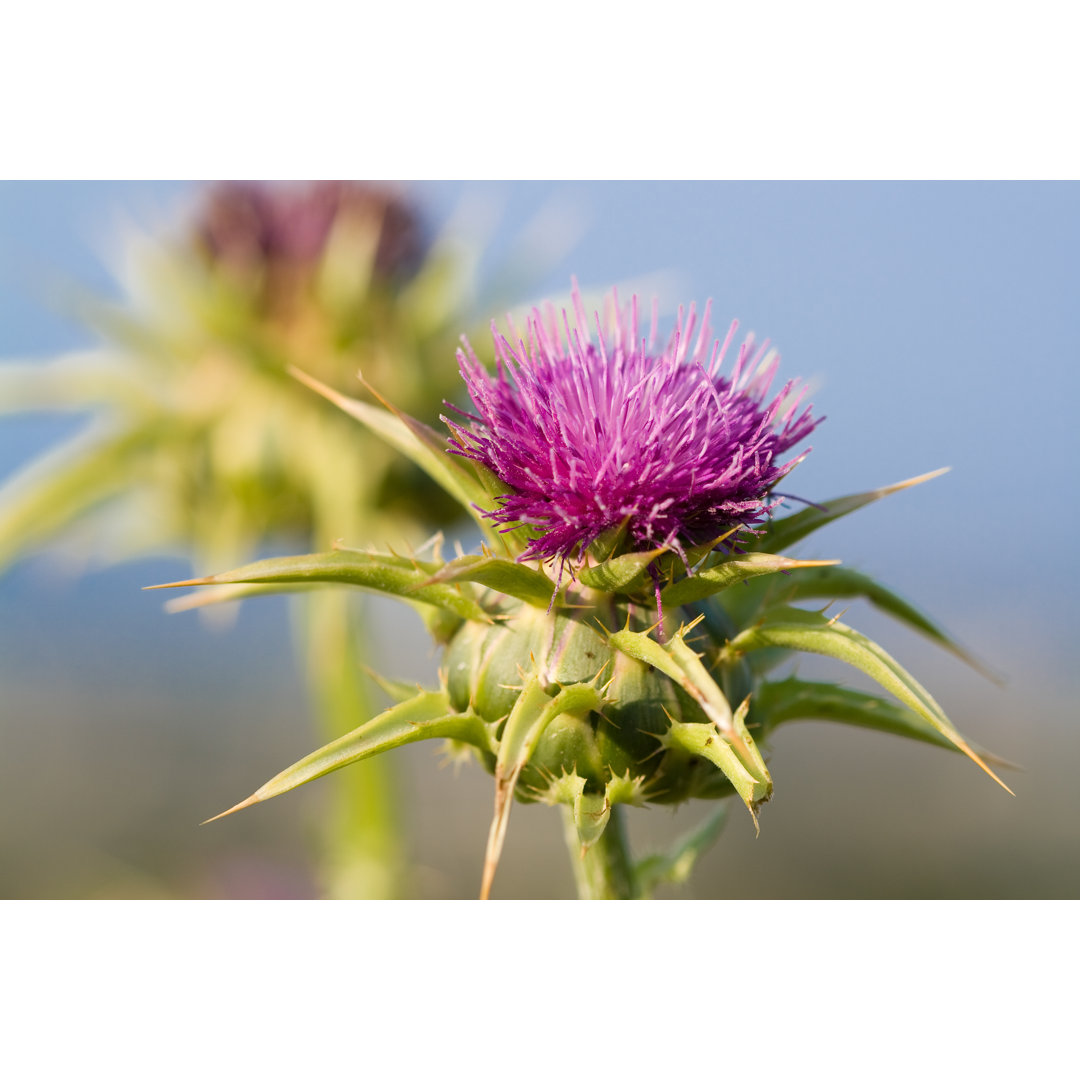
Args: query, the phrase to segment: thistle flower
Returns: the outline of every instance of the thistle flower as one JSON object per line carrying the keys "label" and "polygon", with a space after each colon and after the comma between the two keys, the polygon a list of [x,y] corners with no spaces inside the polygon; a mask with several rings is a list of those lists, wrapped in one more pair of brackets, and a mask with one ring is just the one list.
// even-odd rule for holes
{"label": "thistle flower", "polygon": [[765,343],[755,349],[752,334],[744,340],[730,374],[720,370],[739,324],[733,322],[723,342],[711,340],[710,300],[691,352],[697,312],[692,304],[684,321],[683,309],[666,347],[658,352],[655,304],[648,339],[639,336],[637,297],[624,312],[613,290],[607,335],[596,316],[597,341],[594,345],[576,281],[572,294],[577,323],[572,329],[563,311],[561,329],[554,307],[530,313],[525,338],[514,345],[492,325],[498,373],[489,375],[465,339],[457,359],[476,412],[464,414],[466,425],[444,418],[457,437],[458,453],[483,465],[510,489],[487,516],[505,528],[530,527],[530,540],[520,558],[582,562],[589,547],[603,535],[623,529],[627,551],[664,547],[682,553],[687,546],[710,542],[737,526],[759,526],[780,500],[771,496],[774,487],[806,454],[782,463],[777,459],[807,436],[816,425],[792,381],[766,404],[780,356]]}
{"label": "thistle flower", "polygon": [[394,192],[366,183],[323,181],[301,186],[283,186],[260,183],[224,182],[213,185],[205,196],[193,228],[196,245],[211,263],[227,266],[236,274],[270,273],[314,268],[323,256],[334,229],[347,222],[373,222],[378,236],[374,260],[375,276],[386,279],[410,276],[417,268],[425,250],[420,222],[412,207]]}
{"label": "thistle flower", "polygon": [[[769,517],[778,500],[773,487],[799,460],[778,461],[816,426],[791,383],[768,401],[776,356],[745,342],[729,375],[720,372],[735,326],[706,362],[708,310],[692,353],[693,309],[662,352],[639,340],[636,299],[623,315],[613,294],[614,319],[593,345],[575,285],[576,328],[534,311],[516,348],[496,333],[497,373],[489,377],[469,348],[458,360],[476,410],[449,424],[454,442],[402,413],[347,398],[304,374],[299,377],[421,466],[471,513],[486,538],[481,552],[443,561],[438,547],[423,556],[349,549],[264,561],[223,574],[174,585],[247,584],[276,588],[336,581],[394,595],[415,606],[446,653],[438,688],[423,691],[379,681],[397,704],[284,770],[227,813],[267,800],[351,763],[421,739],[445,739],[470,753],[495,776],[495,805],[480,896],[490,890],[514,800],[562,805],[581,896],[612,898],[647,895],[657,882],[681,880],[694,858],[717,834],[722,812],[669,855],[631,861],[622,829],[620,806],[737,797],[753,815],[772,796],[768,741],[779,724],[806,718],[834,720],[910,737],[961,752],[997,779],[921,684],[879,646],[822,611],[794,606],[800,601],[860,597],[961,656],[965,655],[927,618],[871,578],[825,561],[799,560],[779,554],[827,523],[939,473],[809,507],[780,520]],[[893,701],[827,683],[767,679],[778,657],[800,651],[824,655],[857,667],[892,695]],[[570,581],[551,581],[545,562],[574,563]],[[727,532],[744,527],[737,550],[721,546]],[[666,614],[657,626],[648,599],[651,591]]]}

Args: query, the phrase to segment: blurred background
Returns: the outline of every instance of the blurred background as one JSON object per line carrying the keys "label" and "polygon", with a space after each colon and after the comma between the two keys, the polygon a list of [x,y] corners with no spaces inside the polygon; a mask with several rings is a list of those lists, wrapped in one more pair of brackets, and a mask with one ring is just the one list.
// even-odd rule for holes
{"label": "blurred background", "polygon": [[[734,318],[780,347],[783,375],[810,380],[817,412],[828,417],[787,487],[810,500],[854,493],[948,465],[947,476],[888,499],[818,533],[799,550],[868,571],[934,617],[1004,681],[999,687],[859,603],[844,617],[911,669],[971,740],[1023,767],[1007,775],[1013,799],[960,756],[878,734],[812,722],[781,729],[773,746],[774,799],[761,813],[761,837],[737,810],[686,888],[664,895],[755,898],[1053,898],[1080,896],[1080,726],[1077,705],[1079,507],[1068,468],[1075,454],[1080,322],[1075,299],[1080,267],[1080,186],[1060,183],[745,183],[419,184],[400,188],[430,236],[448,228],[475,260],[476,294],[462,299],[463,331],[502,313],[484,300],[565,299],[572,273],[587,291],[635,281],[672,320],[678,303],[714,298],[714,325]],[[124,897],[304,897],[318,895],[312,840],[327,806],[320,782],[210,826],[198,825],[316,746],[283,597],[246,601],[232,625],[213,627],[192,612],[168,615],[144,585],[190,576],[183,553],[109,565],[90,564],[71,546],[22,559],[0,579],[0,895],[9,898]],[[197,184],[0,183],[0,361],[38,361],[95,343],[71,307],[72,284],[115,298],[122,237],[132,224],[151,234],[177,228],[203,195]],[[431,743],[398,751],[410,897],[474,897],[492,804],[492,780],[477,767],[446,767]],[[500,897],[569,897],[574,892],[557,813],[543,806],[515,806],[495,891]],[[366,607],[382,627],[373,665],[393,677],[430,681],[438,665],[413,612],[372,600]],[[86,424],[86,416],[4,411],[0,401],[0,483]],[[709,807],[635,810],[628,817],[636,854],[689,829]],[[845,668],[807,658],[799,671],[860,685]],[[536,257],[524,268],[507,255],[524,249]]]}

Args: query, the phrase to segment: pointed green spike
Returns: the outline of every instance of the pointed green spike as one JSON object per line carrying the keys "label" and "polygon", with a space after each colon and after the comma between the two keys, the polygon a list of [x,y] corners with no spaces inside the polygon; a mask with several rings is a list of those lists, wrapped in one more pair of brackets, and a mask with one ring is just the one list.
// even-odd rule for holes
{"label": "pointed green spike", "polygon": [[943,468],[891,485],[859,494],[843,497],[825,502],[820,507],[812,506],[787,517],[773,520],[759,539],[750,541],[751,546],[758,550],[777,553],[792,545],[818,529],[871,503],[895,493],[933,479],[948,472],[948,468]]}
{"label": "pointed green spike", "polygon": [[291,556],[262,560],[234,570],[215,575],[146,587],[152,589],[187,586],[232,584],[291,585],[327,582],[347,584],[442,608],[461,618],[490,623],[492,619],[477,602],[454,585],[425,585],[431,574],[431,564],[403,565],[400,557],[342,549],[334,551],[300,556]]}
{"label": "pointed green spike", "polygon": [[843,661],[863,671],[926,720],[1006,790],[1011,791],[969,745],[953,726],[932,696],[910,674],[879,646],[852,629],[819,613],[796,608],[778,607],[768,611],[760,622],[737,635],[720,653],[732,657],[764,647],[777,647],[827,655]]}
{"label": "pointed green spike", "polygon": [[404,703],[413,699],[422,689],[418,684],[387,678],[364,664],[363,670],[368,677],[396,704]]}
{"label": "pointed green spike", "polygon": [[250,806],[270,799],[352,763],[407,744],[427,739],[452,738],[491,751],[487,728],[479,717],[470,713],[452,713],[445,691],[423,692],[407,702],[396,705],[344,736],[318,749],[274,777],[246,799],[207,821],[214,821]]}
{"label": "pointed green spike", "polygon": [[670,585],[661,591],[661,603],[666,607],[676,607],[702,600],[735,584],[755,577],[809,567],[821,567],[835,565],[837,560],[819,560],[809,561],[788,559],[782,556],[763,552],[752,552],[747,554],[733,556]]}

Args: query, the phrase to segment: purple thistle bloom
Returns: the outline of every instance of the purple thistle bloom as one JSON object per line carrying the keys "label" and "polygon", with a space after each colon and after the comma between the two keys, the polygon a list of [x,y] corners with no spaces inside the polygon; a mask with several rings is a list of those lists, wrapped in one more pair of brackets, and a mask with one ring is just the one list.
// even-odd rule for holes
{"label": "purple thistle bloom", "polygon": [[465,338],[457,359],[476,412],[457,410],[469,423],[465,425],[443,418],[456,436],[455,452],[483,464],[511,489],[488,516],[509,529],[523,524],[536,531],[521,559],[582,561],[589,546],[605,532],[625,525],[628,551],[665,546],[682,554],[685,546],[712,541],[735,526],[760,524],[781,500],[770,495],[774,486],[806,453],[781,465],[776,459],[808,435],[816,425],[792,381],[765,404],[780,357],[765,343],[755,350],[752,335],[745,338],[729,377],[719,372],[738,325],[733,322],[722,344],[716,340],[709,356],[711,300],[706,306],[695,345],[690,347],[697,314],[692,304],[684,321],[683,309],[666,348],[656,352],[656,300],[648,339],[639,336],[637,296],[624,312],[613,289],[606,336],[596,313],[597,344],[593,342],[576,280],[572,292],[576,326],[549,304],[529,316],[524,340],[507,320],[516,348],[492,326],[498,364],[494,378],[481,365]]}
{"label": "purple thistle bloom", "polygon": [[321,181],[299,186],[249,182],[217,182],[207,190],[195,228],[197,241],[210,260],[248,271],[267,266],[302,266],[315,264],[323,255],[334,227],[348,217],[373,219],[380,226],[375,261],[376,272],[383,277],[409,276],[419,264],[424,246],[420,224],[411,206],[392,190],[360,182]]}

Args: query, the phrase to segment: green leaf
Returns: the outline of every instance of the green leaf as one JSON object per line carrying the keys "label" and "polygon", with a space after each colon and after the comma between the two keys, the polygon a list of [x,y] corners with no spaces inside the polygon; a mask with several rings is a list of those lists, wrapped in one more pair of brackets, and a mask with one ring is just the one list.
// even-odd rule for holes
{"label": "green leaf", "polygon": [[726,824],[728,809],[727,805],[721,805],[692,830],[679,839],[669,852],[647,856],[636,864],[634,874],[642,898],[647,899],[660,884],[682,885],[687,881],[700,855],[715,843]]}
{"label": "green leaf", "polygon": [[754,577],[808,567],[834,566],[837,560],[811,561],[789,559],[779,555],[760,552],[752,552],[747,554],[733,556],[713,566],[700,570],[696,573],[666,587],[661,593],[661,603],[666,607],[676,607],[704,599],[733,585]]}
{"label": "green leaf", "polygon": [[890,590],[869,576],[847,568],[809,569],[793,575],[785,583],[775,585],[775,590],[784,603],[810,599],[864,599],[880,610],[929,638],[992,680],[1000,682],[926,616]]}
{"label": "green leaf", "polygon": [[666,549],[660,548],[652,551],[628,553],[584,568],[576,572],[576,578],[583,585],[606,592],[616,593],[635,588],[644,581],[646,571],[650,564],[662,554]]}
{"label": "green leaf", "polygon": [[0,567],[13,561],[27,551],[49,541],[73,520],[122,492],[130,485],[135,464],[142,453],[158,436],[148,425],[107,437],[98,432],[76,438],[31,464],[0,489]]}
{"label": "green leaf", "polygon": [[767,732],[786,722],[794,720],[827,720],[903,736],[960,752],[955,743],[914,710],[871,694],[828,683],[817,683],[791,678],[780,681],[763,683],[755,694],[753,700],[754,720]]}
{"label": "green leaf", "polygon": [[509,715],[498,747],[495,772],[496,783],[495,810],[489,833],[480,897],[487,900],[502,850],[514,792],[519,776],[549,724],[564,712],[584,714],[604,707],[604,697],[593,683],[580,683],[565,687],[552,697],[545,691],[543,681],[537,674],[528,677]]}
{"label": "green leaf", "polygon": [[453,585],[427,584],[435,567],[431,564],[402,565],[406,560],[399,556],[389,556],[344,549],[324,553],[266,559],[220,574],[147,587],[153,589],[206,585],[243,584],[275,584],[292,585],[328,582],[352,585],[440,607],[462,618],[491,623],[491,618],[477,602]]}
{"label": "green leaf", "polygon": [[342,394],[297,368],[289,366],[288,370],[294,377],[358,420],[374,434],[404,454],[463,506],[494,544],[502,546],[502,540],[482,515],[481,510],[492,509],[493,503],[475,468],[465,464],[463,459],[448,452],[451,443],[436,432],[414,419],[389,408],[382,409]]}
{"label": "green leaf", "polygon": [[511,560],[489,555],[466,555],[449,562],[431,577],[427,583],[447,583],[457,581],[470,581],[544,609],[548,608],[555,593],[555,583],[544,573]]}
{"label": "green leaf", "polygon": [[102,405],[114,407],[124,405],[143,410],[153,407],[150,397],[144,391],[128,366],[115,355],[100,348],[69,353],[44,361],[5,361],[0,364],[0,414],[50,410],[80,410]]}
{"label": "green leaf", "polygon": [[449,738],[469,743],[491,752],[486,725],[474,713],[452,713],[445,691],[421,693],[411,700],[394,706],[347,734],[318,749],[274,777],[246,799],[207,821],[214,821],[250,806],[270,799],[352,763],[407,744],[428,739]]}
{"label": "green leaf", "polygon": [[825,502],[821,508],[812,506],[787,517],[773,520],[764,534],[756,540],[748,539],[749,543],[758,550],[777,553],[787,548],[823,526],[884,497],[935,478],[947,472],[947,467],[902,482],[859,494],[843,497]]}
{"label": "green leaf", "polygon": [[[163,607],[168,614],[175,614],[270,595],[308,593],[325,588],[334,583],[318,582],[244,585],[209,585],[187,594],[169,600]],[[447,644],[462,623],[462,617],[442,607],[436,607],[431,604],[414,600],[412,595],[397,594],[402,601],[415,610],[423,622],[431,638],[438,644]]]}
{"label": "green leaf", "polygon": [[1010,790],[958,733],[933,697],[903,668],[879,646],[852,629],[819,613],[784,606],[768,610],[762,621],[738,634],[720,653],[731,657],[762,648],[777,647],[827,655],[852,665],[871,677],[903,703],[913,709],[1004,788]]}

